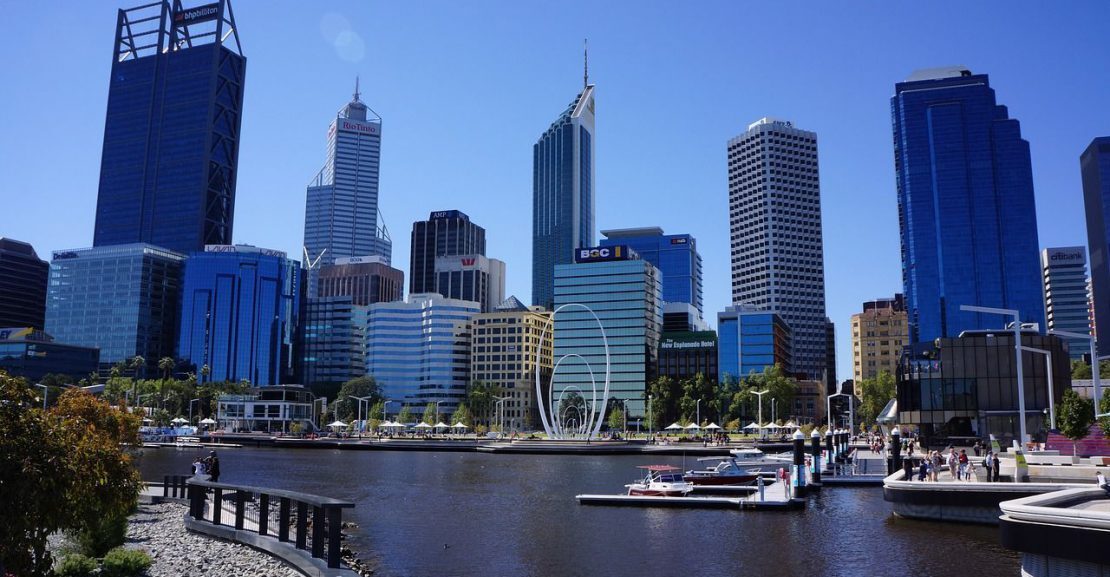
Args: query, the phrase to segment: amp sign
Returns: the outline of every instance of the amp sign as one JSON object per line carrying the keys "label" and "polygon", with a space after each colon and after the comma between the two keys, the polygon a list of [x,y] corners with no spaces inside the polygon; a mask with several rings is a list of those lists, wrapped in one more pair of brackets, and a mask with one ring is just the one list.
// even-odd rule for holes
{"label": "amp sign", "polygon": [[622,260],[629,260],[631,251],[626,245],[617,245],[613,246],[590,248],[583,248],[575,250],[575,263],[583,263]]}

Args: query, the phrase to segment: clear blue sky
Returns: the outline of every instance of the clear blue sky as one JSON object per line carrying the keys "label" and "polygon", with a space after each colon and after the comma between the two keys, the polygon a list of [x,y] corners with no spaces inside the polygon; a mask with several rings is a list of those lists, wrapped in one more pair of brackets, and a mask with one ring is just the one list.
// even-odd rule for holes
{"label": "clear blue sky", "polygon": [[[784,118],[819,135],[828,315],[837,323],[839,377],[851,378],[849,319],[864,300],[892,295],[901,285],[889,103],[894,84],[915,69],[959,63],[990,76],[992,85],[1031,143],[1041,246],[1086,245],[1078,156],[1094,136],[1110,134],[1110,42],[1106,36],[1110,2],[664,2],[312,2],[232,0],[248,64],[237,194],[235,241],[300,253],[306,185],[323,163],[328,122],[351,95],[355,75],[362,75],[363,99],[384,117],[381,183],[381,209],[394,238],[394,264],[408,273],[410,224],[434,210],[461,209],[487,229],[488,255],[508,262],[508,292],[528,301],[530,289],[531,144],[582,87],[582,38],[590,38],[590,79],[597,84],[597,222],[600,229],[653,225],[697,236],[705,267],[705,305],[708,318],[729,303],[726,141],[762,115]],[[91,245],[116,9],[142,2],[1,2],[0,51],[5,75],[0,97],[0,170],[5,211],[0,235],[30,241],[46,259],[53,250]]]}

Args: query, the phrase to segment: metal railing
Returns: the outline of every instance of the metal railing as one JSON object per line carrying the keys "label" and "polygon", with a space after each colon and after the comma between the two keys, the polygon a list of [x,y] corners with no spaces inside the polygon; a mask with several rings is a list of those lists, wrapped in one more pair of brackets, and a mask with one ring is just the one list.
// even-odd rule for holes
{"label": "metal railing", "polygon": [[189,516],[196,521],[218,526],[231,527],[238,531],[245,531],[269,538],[307,552],[314,558],[325,561],[328,568],[339,568],[343,509],[354,508],[354,503],[303,493],[273,489],[212,482],[201,476],[187,479]]}

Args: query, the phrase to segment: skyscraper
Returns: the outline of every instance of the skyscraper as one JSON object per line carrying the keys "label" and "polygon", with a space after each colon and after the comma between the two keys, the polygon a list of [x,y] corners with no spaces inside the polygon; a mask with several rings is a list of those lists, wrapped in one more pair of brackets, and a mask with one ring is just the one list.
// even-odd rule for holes
{"label": "skyscraper", "polygon": [[[1086,247],[1077,247],[1048,248],[1041,251],[1041,258],[1046,329],[1090,335],[1086,265]],[[1070,358],[1081,359],[1083,355],[1090,352],[1089,339],[1060,338],[1068,343]]]}
{"label": "skyscraper", "polygon": [[904,288],[911,343],[932,343],[937,337],[955,337],[967,329],[996,329],[1009,320],[996,315],[960,311],[962,304],[1019,310],[1022,322],[1044,323],[1038,260],[1039,249],[1029,146],[1021,137],[1019,121],[1009,117],[1005,106],[998,105],[986,75],[973,75],[967,68],[951,67],[917,71],[907,81],[896,84],[891,100]]}
{"label": "skyscraper", "polygon": [[506,271],[504,262],[497,259],[490,259],[480,255],[447,256],[437,257],[435,263],[435,292],[449,298],[465,300],[479,303],[483,312],[490,312],[504,301]]}
{"label": "skyscraper", "polygon": [[311,268],[334,263],[339,257],[379,256],[387,266],[391,264],[392,244],[378,208],[379,177],[382,119],[360,100],[357,78],[353,100],[341,108],[329,126],[326,163],[307,188],[304,240],[304,249]]}
{"label": "skyscraper", "polygon": [[355,304],[352,296],[334,296],[308,299],[304,307],[303,356],[303,382],[314,387],[330,386],[337,390],[346,381],[362,376],[366,373],[366,340],[365,335],[369,307]]}
{"label": "skyscraper", "polygon": [[827,345],[820,193],[816,133],[795,128],[789,121],[763,118],[749,125],[746,132],[730,140],[728,146],[730,235],[731,239],[732,297],[733,304],[753,306],[780,315],[792,333],[792,371],[813,379],[824,379],[827,362]]}
{"label": "skyscraper", "polygon": [[45,314],[49,268],[49,264],[38,257],[33,247],[27,243],[8,238],[0,237],[0,327],[29,327],[41,330],[45,324]]}
{"label": "skyscraper", "polygon": [[605,238],[601,240],[600,246],[627,245],[643,259],[651,263],[659,269],[662,275],[663,300],[667,303],[687,303],[693,305],[700,314],[702,310],[702,264],[701,257],[697,250],[696,240],[690,234],[665,235],[660,227],[638,228],[600,231]]}
{"label": "skyscraper", "polygon": [[[1081,155],[1080,160],[1088,240],[1091,262],[1091,290],[1094,312],[1094,326],[1096,331],[1102,328],[1103,333],[1107,334],[1110,323],[1110,137],[1096,137]],[[1110,338],[1108,342],[1099,344],[1099,355],[1105,355],[1110,348]]]}
{"label": "skyscraper", "polygon": [[416,294],[436,292],[436,258],[445,256],[486,255],[486,241],[484,228],[473,223],[465,213],[457,210],[431,212],[428,220],[414,222],[411,237],[409,294]]}
{"label": "skyscraper", "polygon": [[594,138],[595,120],[594,85],[588,83],[588,76],[584,81],[584,88],[533,146],[533,248],[532,303],[550,309],[554,301],[554,271],[556,265],[573,263],[574,249],[594,246],[595,207],[594,168]]}
{"label": "skyscraper", "polygon": [[403,295],[404,273],[381,262],[379,257],[345,257],[337,259],[334,264],[316,268],[317,284],[315,292],[310,294],[309,298],[351,297],[354,305],[365,306],[380,302],[400,301]]}
{"label": "skyscraper", "polygon": [[162,1],[118,12],[105,125],[93,246],[146,243],[180,252],[202,250],[205,244],[229,244],[232,238],[239,138],[246,64],[229,0],[221,0],[192,8],[182,8],[179,2]]}
{"label": "skyscraper", "polygon": [[903,347],[908,344],[908,329],[904,296],[896,293],[893,298],[884,298],[862,303],[862,311],[851,316],[851,325],[853,356],[853,381],[857,384],[863,380],[875,378],[884,371],[892,376],[896,375]]}
{"label": "skyscraper", "polygon": [[718,382],[723,383],[731,379],[734,383],[754,373],[762,373],[764,369],[778,365],[787,374],[793,373],[793,339],[790,328],[779,313],[747,305],[733,305],[718,313],[719,342],[718,347]]}

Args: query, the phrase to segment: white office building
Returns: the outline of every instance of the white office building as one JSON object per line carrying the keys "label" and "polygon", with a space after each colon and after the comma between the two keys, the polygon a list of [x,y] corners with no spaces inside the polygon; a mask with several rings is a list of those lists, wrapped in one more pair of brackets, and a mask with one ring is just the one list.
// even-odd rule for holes
{"label": "white office building", "polygon": [[[1086,247],[1076,247],[1049,248],[1041,250],[1041,257],[1044,303],[1047,329],[1064,331],[1089,335],[1091,330],[1089,316],[1086,258]],[[1068,343],[1070,358],[1075,359],[1082,358],[1083,354],[1090,352],[1089,340],[1085,339],[1063,338]]]}
{"label": "white office building", "polygon": [[436,257],[434,266],[436,292],[447,297],[476,302],[480,303],[482,312],[491,312],[505,300],[505,263],[497,259],[491,259],[479,254]]}
{"label": "white office building", "polygon": [[731,259],[732,299],[735,305],[749,305],[778,313],[791,329],[793,370],[813,379],[823,379],[828,365],[820,193],[816,133],[796,128],[788,121],[763,118],[750,125],[746,132],[728,141],[729,207]]}

